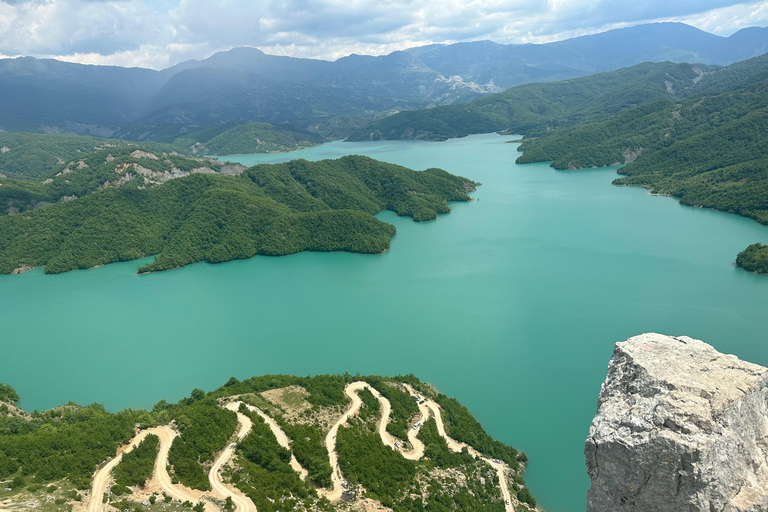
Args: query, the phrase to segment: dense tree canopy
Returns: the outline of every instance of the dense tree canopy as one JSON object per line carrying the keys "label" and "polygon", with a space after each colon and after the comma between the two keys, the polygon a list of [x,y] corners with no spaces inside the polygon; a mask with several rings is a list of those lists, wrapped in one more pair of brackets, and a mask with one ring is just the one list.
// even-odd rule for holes
{"label": "dense tree canopy", "polygon": [[[45,272],[56,273],[158,254],[155,261],[141,268],[140,272],[168,270],[199,261],[220,262],[262,255],[285,255],[307,250],[381,253],[387,249],[396,228],[372,216],[385,208],[418,221],[435,219],[438,214],[450,211],[447,202],[470,199],[466,192],[476,184],[436,168],[419,172],[357,155],[317,162],[298,160],[282,164],[257,165],[237,176],[221,175],[205,165],[217,166],[213,163],[171,155],[158,156],[132,149],[104,150],[67,164],[49,180],[38,182],[0,179],[0,200],[22,214],[0,216],[0,274],[45,265]],[[169,179],[174,175],[192,172],[189,176]]]}

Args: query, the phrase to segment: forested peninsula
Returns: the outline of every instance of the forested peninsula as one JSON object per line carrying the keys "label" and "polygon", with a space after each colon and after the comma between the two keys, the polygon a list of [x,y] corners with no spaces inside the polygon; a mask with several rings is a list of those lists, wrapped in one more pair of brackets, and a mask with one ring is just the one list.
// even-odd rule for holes
{"label": "forested peninsula", "polygon": [[[551,161],[556,169],[574,169],[615,165],[623,165],[618,172],[624,175],[613,184],[642,186],[654,193],[677,197],[682,204],[711,208],[751,218],[768,225],[768,56],[764,55],[724,67],[666,63],[646,63],[624,69],[561,82],[523,85],[470,103],[402,113],[364,127],[354,134],[349,140],[416,138],[438,140],[491,131],[505,131],[524,135],[519,163]],[[754,244],[737,258],[737,264],[748,270],[765,273],[767,265],[755,263],[768,260],[768,248]]]}
{"label": "forested peninsula", "polygon": [[279,164],[265,164],[247,168],[218,161],[138,149],[114,147],[97,151],[68,162],[38,181],[0,178],[0,273],[9,274],[44,266],[47,273],[57,273],[157,255],[155,261],[138,269],[142,272],[174,269],[198,261],[221,262],[261,255],[285,255],[303,251],[346,251],[371,254],[386,251],[396,228],[373,217],[384,209],[421,221],[436,219],[437,214],[450,212],[447,201],[469,201],[468,193],[478,184],[435,168],[419,172],[357,155],[315,162],[300,160]]}
{"label": "forested peninsula", "polygon": [[84,407],[71,403],[32,415],[15,406],[20,396],[9,386],[0,384],[0,506],[9,509],[40,508],[51,511],[96,510],[104,503],[117,510],[154,511],[196,510],[249,512],[359,510],[384,507],[395,512],[491,511],[520,512],[535,510],[536,502],[522,479],[526,454],[491,438],[465,407],[411,375],[390,377],[352,375],[348,374],[307,377],[270,375],[240,380],[233,377],[223,386],[209,393],[196,389],[175,404],[162,399],[150,410],[126,410],[112,414],[97,404]]}

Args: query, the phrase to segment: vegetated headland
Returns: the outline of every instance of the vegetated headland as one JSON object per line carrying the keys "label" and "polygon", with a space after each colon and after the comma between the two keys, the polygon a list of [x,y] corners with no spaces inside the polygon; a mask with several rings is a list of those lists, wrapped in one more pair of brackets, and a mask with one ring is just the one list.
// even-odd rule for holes
{"label": "vegetated headland", "polygon": [[314,162],[303,160],[250,167],[191,156],[155,146],[153,150],[126,143],[101,147],[44,172],[38,168],[17,171],[37,179],[0,178],[0,273],[9,274],[44,266],[47,273],[57,273],[157,255],[155,261],[140,268],[139,273],[173,269],[198,261],[221,262],[261,255],[285,255],[305,251],[345,251],[374,254],[387,251],[396,227],[375,218],[374,214],[387,209],[423,222],[450,211],[447,201],[467,201],[478,183],[435,168],[417,171],[359,156]]}
{"label": "vegetated headland", "polygon": [[493,510],[511,512],[536,509],[536,501],[522,480],[526,455],[490,437],[464,406],[410,375],[393,377],[341,375],[298,377],[279,375],[255,377],[241,381],[234,378],[210,393],[197,389],[174,405],[162,400],[150,410],[126,410],[112,414],[97,404],[85,407],[71,403],[43,412],[28,413],[15,406],[19,396],[10,386],[0,385],[0,483],[0,506],[8,510],[168,510],[223,511],[334,510],[451,511]]}
{"label": "vegetated headland", "polygon": [[[560,82],[523,85],[464,104],[400,113],[365,126],[352,135],[348,140],[395,139],[419,139],[436,140],[494,131],[525,134],[518,163],[551,161],[557,170],[622,165],[614,184],[643,186],[653,193],[677,197],[682,204],[710,208],[745,216],[768,225],[768,55],[763,55],[725,67],[668,63],[645,63],[623,69]],[[754,245],[737,257],[737,264],[751,271],[768,272],[768,247]]]}

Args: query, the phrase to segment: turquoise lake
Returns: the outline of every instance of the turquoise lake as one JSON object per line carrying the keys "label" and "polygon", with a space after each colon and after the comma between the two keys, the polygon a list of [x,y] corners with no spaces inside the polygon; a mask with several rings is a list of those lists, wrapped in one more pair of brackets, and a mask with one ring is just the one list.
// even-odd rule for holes
{"label": "turquoise lake", "polygon": [[513,138],[490,134],[437,143],[411,142],[334,143],[289,154],[230,157],[248,164],[302,157],[313,160],[357,153],[418,169],[439,167],[484,183],[473,195],[478,201],[452,204],[453,212],[423,224],[384,211],[378,217],[398,227],[390,250],[382,255],[303,253],[286,257],[262,257],[214,265],[202,263],[170,272],[139,276],[134,271],[149,259],[47,277],[40,269],[16,276],[0,276],[0,328],[2,348],[0,380],[19,390],[24,409],[45,409],[71,400],[81,403],[102,402],[108,409],[147,408],[162,398],[177,401],[196,387],[211,390],[233,376],[241,378],[268,373],[307,374],[348,372],[366,374],[414,374],[467,405],[492,435],[525,451],[531,459],[525,479],[547,512],[585,511],[588,482],[582,449],[614,343],[647,331],[692,336],[749,361],[768,365],[766,330],[768,277],[752,275],[733,266],[736,254],[752,242],[768,243],[768,228],[735,215],[681,206],[674,199],[649,195],[645,189],[610,186],[616,168],[558,172],[545,164],[515,165],[517,144],[504,143]]}

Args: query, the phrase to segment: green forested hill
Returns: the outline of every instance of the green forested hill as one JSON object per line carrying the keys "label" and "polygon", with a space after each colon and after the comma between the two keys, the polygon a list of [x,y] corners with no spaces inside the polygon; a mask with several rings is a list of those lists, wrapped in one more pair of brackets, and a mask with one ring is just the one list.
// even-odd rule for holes
{"label": "green forested hill", "polygon": [[[693,95],[679,102],[667,101],[634,107],[600,122],[582,122],[570,127],[548,132],[540,131],[525,139],[521,147],[524,154],[517,159],[520,163],[552,160],[555,168],[563,169],[625,164],[619,171],[624,177],[614,180],[614,184],[643,186],[655,193],[671,195],[687,205],[708,207],[752,218],[768,225],[768,59],[757,58],[717,71],[712,81],[718,87],[707,86],[704,93]],[[750,256],[737,259],[739,264],[768,256],[768,249],[752,247]]]}
{"label": "green forested hill", "polygon": [[5,178],[0,179],[0,215],[12,214],[38,208],[54,202],[75,199],[111,187],[123,187],[134,188],[143,187],[198,170],[214,171],[207,166],[221,167],[225,164],[205,159],[194,159],[167,153],[150,153],[132,145],[124,147],[111,147],[88,153],[65,164],[60,165],[37,180]]}
{"label": "green forested hill", "polygon": [[141,152],[103,150],[69,164],[53,178],[40,182],[0,179],[0,200],[26,211],[0,217],[0,274],[44,266],[47,273],[55,273],[158,254],[155,262],[138,269],[142,272],[173,269],[198,261],[220,262],[260,255],[284,255],[306,250],[380,253],[387,249],[396,228],[372,216],[385,208],[423,222],[450,211],[446,201],[469,200],[466,192],[475,186],[472,182],[435,168],[420,172],[358,156],[315,162],[299,160],[281,164],[255,166],[238,175],[223,175],[204,165],[224,165],[218,162]]}
{"label": "green forested hill", "polygon": [[24,133],[0,133],[0,177],[5,176],[15,178],[37,178],[46,174],[79,155],[85,155],[101,149],[110,148],[136,148],[140,146],[149,150],[162,151],[172,151],[171,147],[166,145],[152,142],[146,143],[138,143],[115,139],[107,139],[73,135]]}
{"label": "green forested hill", "polygon": [[602,118],[634,106],[686,95],[698,84],[702,75],[715,69],[709,66],[667,63],[643,63],[632,67],[565,81],[523,85],[467,103],[403,112],[372,123],[356,131],[348,140],[353,141],[388,139],[413,139],[440,140],[472,134],[506,130],[515,133],[524,133],[536,129],[555,129],[580,122]]}
{"label": "green forested hill", "polygon": [[318,134],[289,127],[264,123],[250,123],[244,124],[226,123],[218,126],[201,130],[178,138],[173,141],[173,145],[185,150],[195,150],[198,154],[222,155],[247,154],[290,151],[319,144],[325,140]]}
{"label": "green forested hill", "polygon": [[96,151],[107,149],[143,149],[156,152],[189,154],[193,151],[198,154],[221,155],[290,151],[322,143],[324,139],[321,135],[284,126],[277,126],[264,123],[251,123],[245,124],[226,123],[190,133],[178,138],[168,136],[167,143],[146,141],[140,142],[73,135],[26,133],[0,133],[0,177],[36,179],[55,172],[72,159],[85,156]]}

